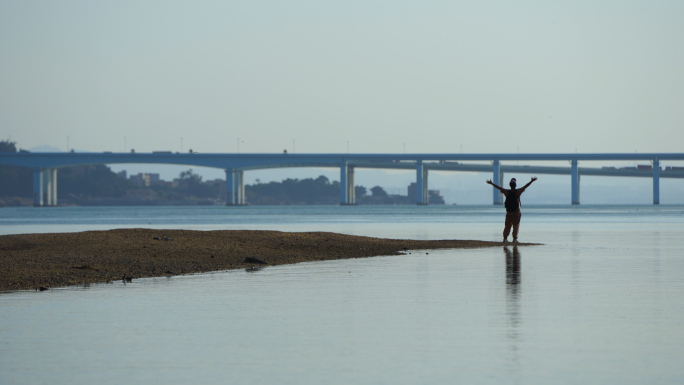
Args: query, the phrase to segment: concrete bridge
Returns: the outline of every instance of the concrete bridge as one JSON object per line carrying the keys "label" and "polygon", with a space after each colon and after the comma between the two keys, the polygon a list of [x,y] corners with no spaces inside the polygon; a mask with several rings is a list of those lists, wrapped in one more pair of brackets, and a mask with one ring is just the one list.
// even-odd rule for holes
{"label": "concrete bridge", "polygon": [[[571,179],[571,204],[580,204],[580,175],[647,177],[653,179],[653,204],[659,204],[660,188],[660,178],[684,178],[684,168],[661,168],[660,161],[684,161],[684,153],[642,153],[548,154],[286,154],[209,154],[160,152],[146,153],[0,153],[0,164],[29,167],[33,169],[33,197],[35,206],[57,206],[57,168],[93,164],[166,164],[208,167],[224,169],[226,174],[227,199],[228,205],[245,205],[244,171],[272,168],[303,167],[332,167],[340,169],[340,205],[355,205],[354,168],[397,169],[410,169],[416,171],[417,198],[416,204],[428,205],[428,175],[430,170],[449,171],[492,172],[492,179],[495,184],[502,185],[504,173],[553,174],[569,175]],[[578,167],[581,161],[647,161],[651,165],[645,169],[633,168],[594,168]],[[524,166],[502,165],[502,161],[546,161],[569,162],[570,167],[544,166]],[[502,204],[502,195],[493,188],[493,204]],[[486,164],[468,163],[462,162],[487,162]]]}

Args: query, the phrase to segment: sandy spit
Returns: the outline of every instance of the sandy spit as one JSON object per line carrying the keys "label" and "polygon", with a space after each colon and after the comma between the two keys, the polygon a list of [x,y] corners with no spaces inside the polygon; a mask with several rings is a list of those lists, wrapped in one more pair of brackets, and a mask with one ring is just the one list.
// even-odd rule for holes
{"label": "sandy spit", "polygon": [[25,290],[42,290],[57,287],[150,277],[166,276],[323,260],[393,255],[409,250],[456,248],[475,248],[499,246],[503,243],[468,240],[439,240],[429,241],[385,239],[320,232],[295,233],[271,231],[239,230],[204,231],[137,229],[119,229],[104,231],[92,231],[72,233],[26,234],[0,236],[0,291]]}

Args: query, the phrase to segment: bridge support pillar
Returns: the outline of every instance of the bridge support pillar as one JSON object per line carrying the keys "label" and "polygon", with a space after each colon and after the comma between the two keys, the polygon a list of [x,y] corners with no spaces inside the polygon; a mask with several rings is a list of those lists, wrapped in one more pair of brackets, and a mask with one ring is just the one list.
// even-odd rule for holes
{"label": "bridge support pillar", "polygon": [[653,204],[655,205],[659,205],[659,198],[660,192],[659,194],[660,166],[660,162],[658,159],[654,159],[653,162]]}
{"label": "bridge support pillar", "polygon": [[571,163],[571,205],[580,205],[580,177],[578,169],[578,160],[572,160]]}
{"label": "bridge support pillar", "polygon": [[[503,179],[503,173],[500,168],[500,160],[493,160],[493,173],[492,182],[497,185],[502,187]],[[493,193],[493,205],[503,205],[502,198],[502,193],[496,188],[492,187]]]}
{"label": "bridge support pillar", "polygon": [[226,179],[227,201],[227,205],[232,206],[246,205],[245,195],[244,180],[244,171],[237,169],[226,169]]}
{"label": "bridge support pillar", "polygon": [[428,177],[428,170],[420,159],[416,163],[416,195],[417,205],[429,205]]}
{"label": "bridge support pillar", "polygon": [[355,205],[355,190],[354,171],[354,167],[347,164],[347,162],[343,162],[340,169],[340,205]]}
{"label": "bridge support pillar", "polygon": [[44,169],[38,168],[34,168],[33,175],[33,205],[37,207],[48,206],[57,206],[57,169],[53,168]]}
{"label": "bridge support pillar", "polygon": [[43,193],[44,197],[43,201],[43,205],[48,206],[57,206],[57,169],[51,168],[53,169],[45,169],[42,171],[43,181],[42,188],[43,186]]}
{"label": "bridge support pillar", "polygon": [[34,168],[33,173],[33,205],[36,207],[43,206],[43,183],[44,179],[42,170],[39,168]]}
{"label": "bridge support pillar", "polygon": [[51,193],[52,197],[51,201],[51,205],[56,206],[57,206],[57,170],[58,169],[54,168],[50,170],[50,171],[52,175],[51,180]]}

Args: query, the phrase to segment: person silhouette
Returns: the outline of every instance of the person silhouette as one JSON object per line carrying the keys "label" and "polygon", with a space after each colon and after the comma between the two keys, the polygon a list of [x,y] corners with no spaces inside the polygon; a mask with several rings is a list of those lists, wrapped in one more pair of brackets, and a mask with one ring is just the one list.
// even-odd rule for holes
{"label": "person silhouette", "polygon": [[532,177],[530,182],[521,188],[516,190],[517,183],[515,178],[512,178],[509,184],[512,189],[505,189],[495,184],[491,180],[487,180],[486,183],[491,185],[502,193],[506,198],[505,203],[506,213],[505,224],[503,234],[503,243],[507,243],[511,228],[513,230],[512,234],[514,243],[518,242],[519,227],[521,218],[520,201],[520,197],[525,190],[538,178]]}

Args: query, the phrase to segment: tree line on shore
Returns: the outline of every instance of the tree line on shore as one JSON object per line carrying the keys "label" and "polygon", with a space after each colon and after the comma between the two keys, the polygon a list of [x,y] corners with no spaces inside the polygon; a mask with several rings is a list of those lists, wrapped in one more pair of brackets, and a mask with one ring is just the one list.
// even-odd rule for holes
{"label": "tree line on shore", "polygon": [[[203,181],[201,176],[190,170],[183,171],[173,182],[161,182],[140,185],[115,173],[106,165],[85,165],[81,166],[59,168],[57,172],[58,200],[61,204],[89,205],[101,204],[208,204],[225,203],[227,194],[224,181]],[[340,195],[340,181],[330,181],[325,175],[316,178],[298,179],[286,179],[281,182],[256,183],[244,186],[247,202],[257,205],[335,204],[339,203]],[[0,165],[0,205],[8,206],[32,204],[33,184],[33,171],[27,167]],[[400,204],[409,203],[406,196],[389,196],[381,186],[375,186],[369,190],[362,186],[355,186],[357,204]],[[16,143],[4,139],[0,144],[0,152],[17,152]]]}

